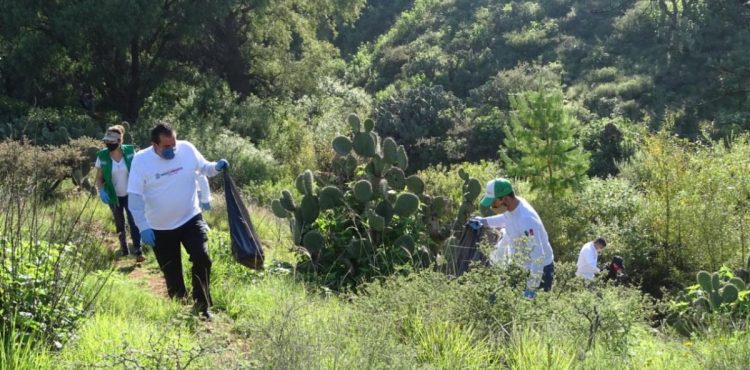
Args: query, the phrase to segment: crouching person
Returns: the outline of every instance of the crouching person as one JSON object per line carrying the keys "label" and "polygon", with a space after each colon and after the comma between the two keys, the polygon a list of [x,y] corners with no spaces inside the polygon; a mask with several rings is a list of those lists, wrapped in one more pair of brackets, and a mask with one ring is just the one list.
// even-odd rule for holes
{"label": "crouching person", "polygon": [[497,210],[500,214],[489,217],[474,217],[471,222],[481,223],[485,227],[505,229],[505,242],[509,243],[507,256],[523,262],[524,266],[529,272],[529,278],[523,295],[528,298],[534,298],[538,289],[542,289],[546,292],[551,289],[554,277],[554,254],[550,244],[546,230],[540,217],[531,205],[524,199],[516,195],[509,180],[501,177],[487,182],[485,195],[480,204],[484,207],[488,207]]}
{"label": "crouching person", "polygon": [[169,295],[173,298],[183,298],[187,296],[182,270],[180,245],[184,246],[192,263],[192,292],[194,304],[194,312],[206,319],[212,318],[209,309],[211,305],[210,282],[211,261],[208,254],[208,245],[207,226],[202,216],[196,189],[196,175],[213,176],[229,167],[228,161],[222,159],[217,162],[208,162],[190,142],[176,140],[176,133],[168,123],[162,122],[151,130],[151,146],[138,152],[133,159],[128,186],[131,211],[140,230],[142,242],[153,246],[154,252],[165,279]]}

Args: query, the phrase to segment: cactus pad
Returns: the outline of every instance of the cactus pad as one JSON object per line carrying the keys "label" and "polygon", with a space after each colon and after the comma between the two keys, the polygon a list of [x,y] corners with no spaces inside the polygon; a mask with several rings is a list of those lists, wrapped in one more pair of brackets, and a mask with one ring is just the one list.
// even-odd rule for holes
{"label": "cactus pad", "polygon": [[273,212],[276,217],[283,218],[287,218],[291,216],[291,214],[281,205],[281,201],[278,199],[273,199],[271,203],[271,207]]}
{"label": "cactus pad", "polygon": [[361,203],[365,203],[371,199],[373,194],[373,190],[371,182],[367,180],[360,180],[353,186],[353,193],[355,198]]}
{"label": "cactus pad", "polygon": [[352,113],[348,115],[347,121],[351,128],[354,133],[360,132],[360,119],[357,114],[353,113]]}
{"label": "cactus pad", "polygon": [[356,154],[363,157],[372,157],[376,152],[376,142],[369,133],[359,132],[354,135],[353,148]]}
{"label": "cactus pad", "polygon": [[350,139],[344,136],[336,136],[332,141],[332,146],[334,150],[337,154],[341,156],[345,156],[351,152],[352,148],[352,143]]}
{"label": "cactus pad", "polygon": [[472,178],[467,182],[465,192],[468,193],[468,199],[464,199],[467,201],[472,202],[476,200],[482,192],[483,189],[481,184],[476,178]]}
{"label": "cactus pad", "polygon": [[325,246],[325,240],[318,230],[312,230],[305,234],[302,241],[302,245],[310,254],[314,256],[319,254]]}
{"label": "cactus pad", "polygon": [[317,218],[319,214],[320,210],[317,197],[313,195],[305,195],[302,200],[301,205],[301,210],[302,218],[304,222],[310,224],[314,222]]}
{"label": "cactus pad", "polygon": [[394,207],[394,212],[402,217],[407,217],[412,215],[418,210],[419,204],[419,199],[414,193],[405,192],[398,195]]}
{"label": "cactus pad", "polygon": [[711,274],[706,271],[701,271],[696,274],[696,279],[702,290],[706,292],[710,292],[713,289],[711,281]]}
{"label": "cactus pad", "polygon": [[397,149],[396,165],[400,168],[404,170],[406,170],[408,166],[408,157],[406,153],[405,149],[403,145],[399,145]]}
{"label": "cactus pad", "polygon": [[374,128],[374,122],[372,119],[368,118],[364,120],[364,128],[366,132],[371,132]]}
{"label": "cactus pad", "polygon": [[405,181],[406,181],[406,185],[409,191],[416,194],[420,194],[424,192],[425,186],[423,180],[416,175],[412,175],[408,177],[407,177]]}
{"label": "cactus pad", "polygon": [[741,278],[737,277],[734,277],[730,279],[728,283],[735,286],[738,290],[739,291],[743,291],[747,290],[747,287],[745,283]]}
{"label": "cactus pad", "polygon": [[319,197],[319,206],[321,210],[331,209],[339,206],[343,204],[343,192],[338,188],[334,186],[327,186],[320,190],[318,197]]}
{"label": "cactus pad", "polygon": [[721,296],[724,303],[731,303],[735,302],[738,298],[739,294],[738,288],[731,284],[726,284],[721,290]]}
{"label": "cactus pad", "polygon": [[309,195],[313,195],[314,193],[314,176],[311,170],[310,171],[309,169],[304,171],[302,175],[303,177],[303,186],[304,190],[303,194]]}
{"label": "cactus pad", "polygon": [[397,167],[391,167],[385,174],[385,178],[387,181],[389,186],[395,190],[400,191],[404,188],[406,184],[405,177],[404,173],[402,169]]}
{"label": "cactus pad", "polygon": [[278,200],[280,200],[282,206],[286,209],[291,212],[295,212],[296,206],[294,200],[291,194],[288,190],[283,190],[282,193],[282,197]]}

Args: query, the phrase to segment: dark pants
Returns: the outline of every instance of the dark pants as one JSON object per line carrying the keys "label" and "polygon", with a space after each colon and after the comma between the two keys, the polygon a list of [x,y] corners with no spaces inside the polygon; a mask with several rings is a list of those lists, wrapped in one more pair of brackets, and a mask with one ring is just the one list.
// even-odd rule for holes
{"label": "dark pants", "polygon": [[207,309],[211,304],[211,299],[209,287],[210,283],[210,272],[212,263],[208,255],[208,247],[207,225],[200,213],[174,230],[153,230],[156,236],[154,251],[156,258],[165,278],[169,296],[173,298],[182,298],[187,296],[182,267],[180,243],[184,246],[192,263],[192,288],[193,298],[197,307],[201,309]]}
{"label": "dark pants", "polygon": [[130,228],[130,232],[133,243],[133,253],[138,256],[143,254],[142,253],[139,230],[135,223],[132,215],[128,208],[128,196],[118,197],[119,204],[116,206],[109,205],[113,214],[116,228],[120,244],[121,250],[124,255],[129,254],[129,250],[127,245],[127,241],[125,227],[125,213],[127,216],[127,221]]}
{"label": "dark pants", "polygon": [[551,288],[553,283],[554,277],[554,262],[550,264],[543,267],[543,272],[539,289],[543,289],[547,293]]}

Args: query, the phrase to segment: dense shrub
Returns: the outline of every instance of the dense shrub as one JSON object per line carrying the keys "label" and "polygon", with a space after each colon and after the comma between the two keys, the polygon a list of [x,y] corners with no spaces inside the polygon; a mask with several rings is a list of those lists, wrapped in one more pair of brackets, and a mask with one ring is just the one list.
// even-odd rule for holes
{"label": "dense shrub", "polygon": [[404,145],[410,160],[409,171],[419,170],[431,164],[451,162],[463,158],[464,147],[459,140],[459,145],[453,145],[449,142],[457,140],[459,131],[464,130],[463,105],[451,92],[444,90],[441,85],[431,86],[420,85],[415,87],[400,90],[378,102],[375,108],[374,120],[377,131],[384,137],[390,136]]}
{"label": "dense shrub", "polygon": [[17,117],[0,117],[7,119],[7,122],[0,122],[0,139],[13,139],[17,140],[26,139],[38,145],[60,145],[67,144],[70,140],[85,136],[99,138],[104,129],[101,125],[89,116],[80,113],[73,109],[62,110],[47,108],[32,108]]}
{"label": "dense shrub", "polygon": [[94,198],[89,197],[82,203],[48,203],[47,199],[50,183],[69,174],[71,169],[68,163],[73,152],[70,146],[61,148],[32,146],[17,142],[0,142],[0,168],[4,174],[0,181],[0,290],[3,298],[0,304],[0,316],[3,332],[11,326],[14,330],[48,340],[56,346],[61,346],[70,336],[78,319],[85,313],[105,279],[101,279],[91,286],[83,284],[90,272],[107,266],[93,220],[95,209],[90,205]]}

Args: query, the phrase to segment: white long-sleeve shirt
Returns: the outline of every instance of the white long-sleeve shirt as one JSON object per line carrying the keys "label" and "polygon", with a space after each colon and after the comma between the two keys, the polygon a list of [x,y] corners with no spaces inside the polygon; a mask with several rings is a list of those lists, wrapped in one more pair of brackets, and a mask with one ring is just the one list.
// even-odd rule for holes
{"label": "white long-sleeve shirt", "polygon": [[[554,262],[554,254],[549,241],[548,235],[540,218],[531,205],[523,198],[517,197],[519,204],[513,211],[507,211],[499,215],[485,218],[491,228],[505,228],[504,243],[508,243],[507,250],[508,256],[518,260],[530,271],[530,276],[526,286],[535,290],[539,285],[544,267]],[[514,258],[514,254],[520,254],[519,258]]]}
{"label": "white long-sleeve shirt", "polygon": [[598,257],[598,252],[592,240],[583,246],[580,251],[577,263],[577,270],[576,275],[588,280],[593,280],[595,274],[601,270],[597,267]]}
{"label": "white long-sleeve shirt", "polygon": [[198,174],[196,176],[198,195],[199,193],[199,201],[202,203],[211,203],[211,192],[208,180],[206,176]]}
{"label": "white long-sleeve shirt", "polygon": [[218,173],[215,162],[208,162],[192,144],[186,141],[177,140],[175,150],[176,154],[173,159],[167,160],[157,155],[152,146],[138,152],[132,162],[128,185],[128,193],[143,197],[145,212],[145,217],[134,217],[137,225],[142,230],[150,228],[157,230],[174,230],[201,212],[196,189],[196,175],[214,176]]}

